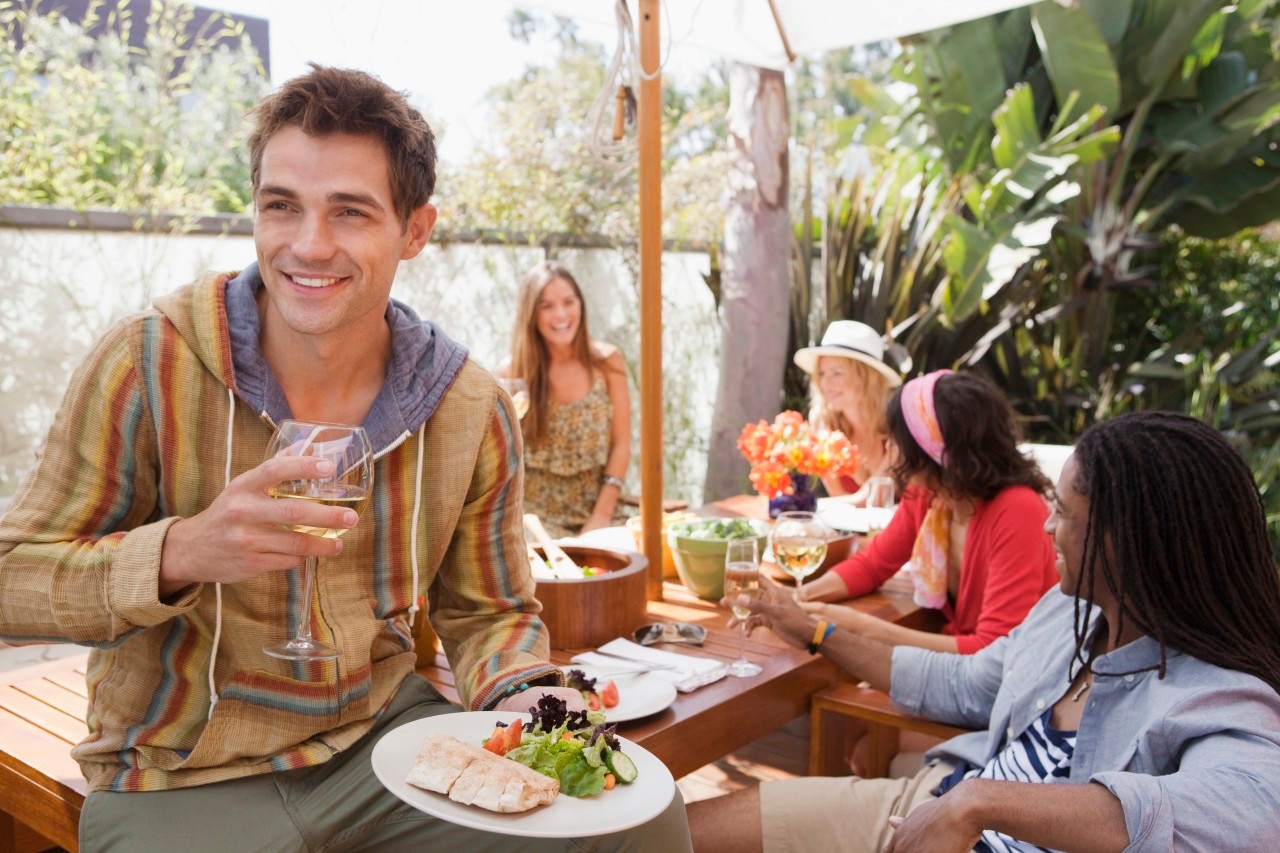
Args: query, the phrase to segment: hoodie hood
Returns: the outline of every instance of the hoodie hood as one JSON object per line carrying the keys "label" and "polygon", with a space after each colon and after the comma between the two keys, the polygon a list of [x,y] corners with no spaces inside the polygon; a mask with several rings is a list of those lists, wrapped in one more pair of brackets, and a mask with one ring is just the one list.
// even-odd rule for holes
{"label": "hoodie hood", "polygon": [[[263,284],[256,262],[235,276],[212,276],[189,289],[157,300],[156,305],[207,367],[245,403],[274,423],[293,417],[282,387],[261,353],[257,295]],[[392,353],[385,380],[363,423],[376,454],[380,454],[423,426],[435,411],[468,357],[467,349],[446,336],[435,324],[421,319],[409,306],[390,298],[385,316],[391,330]]]}

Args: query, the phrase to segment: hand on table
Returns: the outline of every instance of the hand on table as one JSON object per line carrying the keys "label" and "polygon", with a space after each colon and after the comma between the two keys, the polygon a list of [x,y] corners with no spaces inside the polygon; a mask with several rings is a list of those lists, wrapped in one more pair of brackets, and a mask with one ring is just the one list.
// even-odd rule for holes
{"label": "hand on table", "polygon": [[526,690],[517,692],[505,697],[494,706],[494,710],[503,711],[528,712],[530,708],[536,706],[542,695],[551,695],[561,699],[565,702],[567,711],[586,711],[587,707],[580,690],[574,688],[553,686],[542,686],[536,685],[530,687]]}
{"label": "hand on table", "polygon": [[204,511],[174,523],[167,532],[162,550],[158,593],[162,599],[197,581],[231,583],[253,579],[265,573],[298,567],[308,555],[323,558],[334,557],[342,551],[342,540],[288,530],[287,525],[302,525],[319,528],[351,528],[359,521],[356,513],[348,508],[326,506],[314,501],[271,499],[268,489],[284,481],[320,478],[332,474],[333,463],[316,456],[272,458],[235,478]]}

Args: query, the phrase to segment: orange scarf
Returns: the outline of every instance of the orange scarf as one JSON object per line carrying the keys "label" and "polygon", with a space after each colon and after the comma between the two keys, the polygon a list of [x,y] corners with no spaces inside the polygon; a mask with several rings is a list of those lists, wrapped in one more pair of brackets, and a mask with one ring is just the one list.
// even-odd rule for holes
{"label": "orange scarf", "polygon": [[951,508],[935,497],[932,501],[919,530],[914,544],[911,559],[907,564],[914,586],[913,602],[922,607],[941,610],[947,602],[947,575],[952,515]]}

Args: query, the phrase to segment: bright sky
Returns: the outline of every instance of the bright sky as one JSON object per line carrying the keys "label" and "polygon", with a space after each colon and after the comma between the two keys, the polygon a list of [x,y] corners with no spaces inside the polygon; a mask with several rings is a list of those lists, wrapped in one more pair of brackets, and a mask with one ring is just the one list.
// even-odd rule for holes
{"label": "bright sky", "polygon": [[[527,65],[548,60],[552,54],[547,44],[526,45],[509,37],[506,20],[513,7],[511,0],[364,0],[358,4],[341,0],[206,0],[202,5],[264,18],[270,22],[271,63],[273,84],[305,72],[307,61],[361,68],[376,74],[395,89],[408,90],[434,126],[444,127],[441,156],[456,162],[465,158],[467,146],[485,132],[485,110],[480,102],[489,87],[516,77]],[[617,35],[610,27],[582,23],[578,32],[585,38],[601,41],[612,51]]]}

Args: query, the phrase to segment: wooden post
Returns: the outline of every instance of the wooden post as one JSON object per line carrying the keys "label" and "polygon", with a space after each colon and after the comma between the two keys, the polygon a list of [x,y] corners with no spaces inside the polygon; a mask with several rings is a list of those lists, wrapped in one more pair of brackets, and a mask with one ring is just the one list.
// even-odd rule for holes
{"label": "wooden post", "polygon": [[639,395],[641,422],[640,441],[641,511],[643,531],[643,549],[648,561],[647,593],[650,600],[661,600],[663,596],[661,541],[663,481],[662,312],[661,272],[662,256],[661,147],[661,79],[657,76],[660,65],[659,0],[640,0],[640,65],[643,75],[639,83],[638,120],[638,145],[640,292],[640,381]]}

